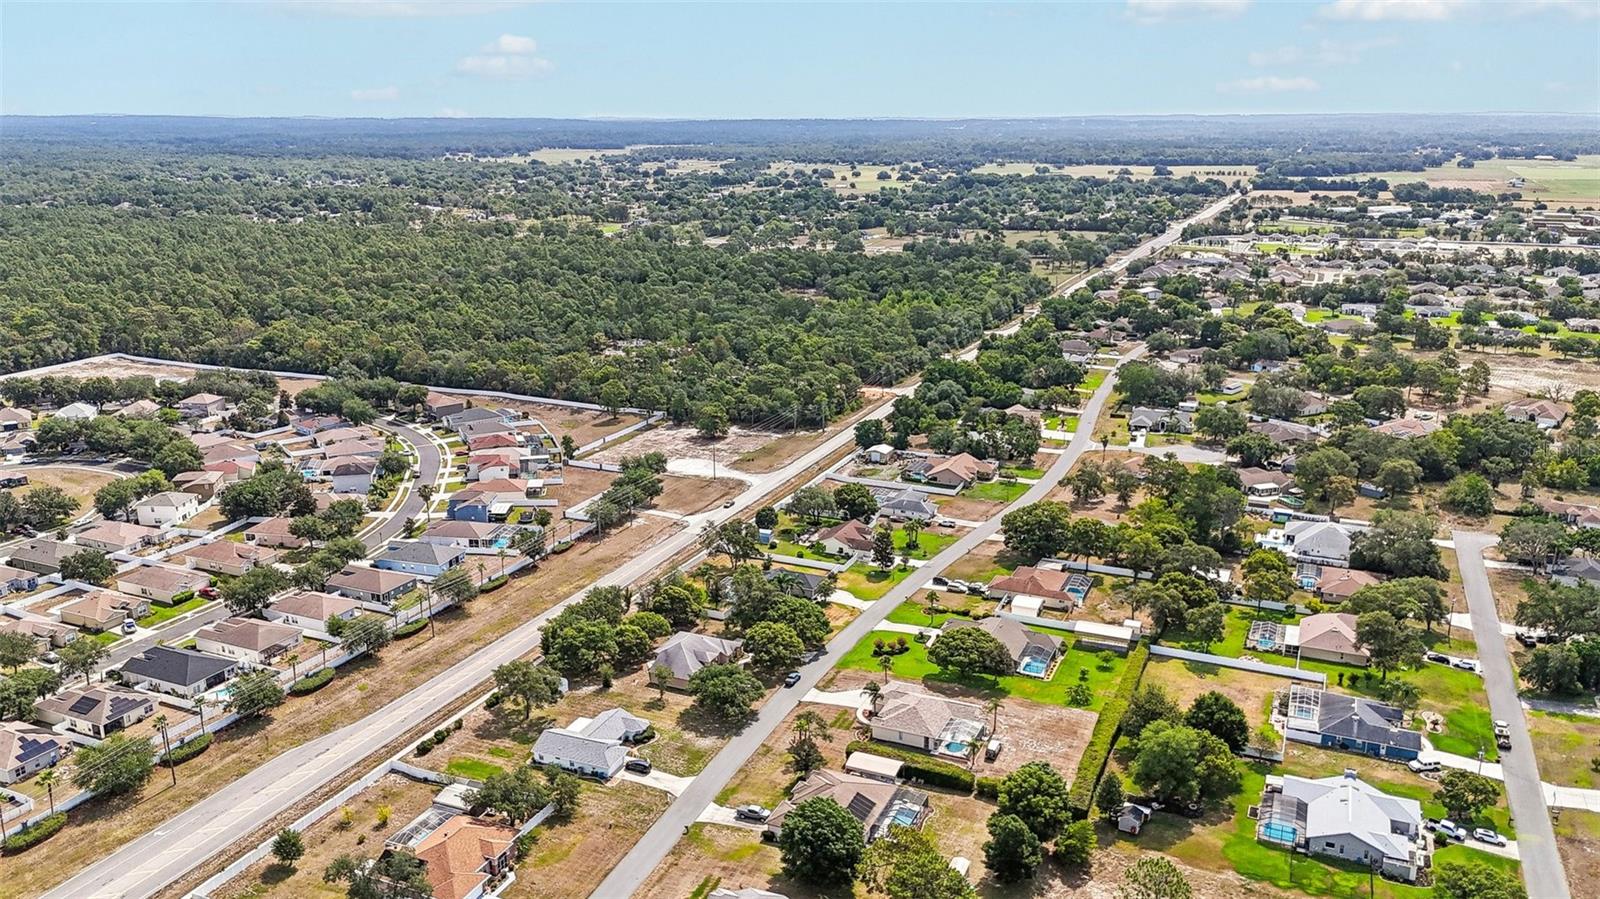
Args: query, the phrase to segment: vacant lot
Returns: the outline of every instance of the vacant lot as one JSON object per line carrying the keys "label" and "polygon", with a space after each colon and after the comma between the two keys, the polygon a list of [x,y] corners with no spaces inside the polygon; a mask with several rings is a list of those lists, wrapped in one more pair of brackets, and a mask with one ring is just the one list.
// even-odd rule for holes
{"label": "vacant lot", "polygon": [[[1391,184],[1422,182],[1439,187],[1462,187],[1493,194],[1514,190],[1528,197],[1555,203],[1592,203],[1600,200],[1600,156],[1587,155],[1570,162],[1555,160],[1493,159],[1476,161],[1474,168],[1459,168],[1453,163],[1419,172],[1378,172],[1349,176],[1358,178],[1373,177],[1385,179]],[[1514,177],[1524,179],[1524,186],[1512,189],[1507,182]]]}
{"label": "vacant lot", "polygon": [[[374,857],[381,851],[383,842],[429,806],[440,787],[389,774],[345,804],[302,832],[306,853],[294,867],[282,865],[269,858],[252,865],[218,892],[219,899],[266,899],[270,897],[341,896],[345,890],[323,884],[321,874],[334,858],[346,853]],[[344,823],[346,810],[350,816],[350,824]]]}
{"label": "vacant lot", "polygon": [[115,379],[140,376],[166,381],[188,381],[196,371],[183,366],[146,363],[132,360],[98,360],[70,363],[53,371],[52,375],[75,378],[108,377]]}
{"label": "vacant lot", "polygon": [[1541,778],[1548,783],[1583,788],[1594,788],[1600,784],[1600,774],[1591,767],[1600,756],[1600,718],[1590,716],[1544,712],[1530,709],[1525,714]]}
{"label": "vacant lot", "polygon": [[636,456],[654,452],[662,453],[671,462],[679,460],[701,460],[709,476],[713,457],[721,466],[728,466],[744,454],[774,440],[779,436],[769,432],[735,427],[724,437],[712,439],[703,438],[695,428],[685,426],[664,425],[642,430],[585,458],[593,461],[615,463],[625,456]]}
{"label": "vacant lot", "polygon": [[1563,861],[1569,883],[1582,890],[1581,884],[1595,884],[1600,878],[1600,814],[1580,810],[1562,809],[1552,811],[1556,818],[1554,822],[1557,846]]}
{"label": "vacant lot", "polygon": [[539,839],[527,859],[517,869],[517,881],[502,894],[510,899],[582,899],[589,896],[672,801],[666,792],[621,780],[605,785],[585,784],[578,811],[570,821],[548,823],[535,829]]}
{"label": "vacant lot", "polygon": [[1024,560],[1007,551],[1002,541],[987,540],[947,567],[944,573],[948,578],[986,583],[996,578],[1011,574],[1019,565],[1026,564]]}
{"label": "vacant lot", "polygon": [[593,469],[565,466],[562,472],[564,483],[547,487],[546,496],[557,501],[562,508],[573,506],[603,492],[617,478],[614,474]]}
{"label": "vacant lot", "polygon": [[746,486],[743,481],[730,478],[720,478],[714,479],[670,474],[662,477],[664,492],[654,502],[655,508],[686,514],[692,514],[718,507],[725,501],[739,494]]}
{"label": "vacant lot", "polygon": [[11,490],[19,499],[36,490],[45,487],[58,487],[79,504],[75,516],[93,510],[93,495],[102,487],[117,479],[118,475],[93,469],[62,466],[28,466],[24,473],[29,477],[29,485]]}
{"label": "vacant lot", "polygon": [[1203,693],[1215,691],[1227,696],[1243,710],[1253,731],[1268,725],[1274,692],[1288,688],[1290,681],[1286,678],[1168,658],[1151,658],[1141,684],[1160,684],[1172,698],[1185,708]]}
{"label": "vacant lot", "polygon": [[580,447],[599,438],[620,430],[641,420],[638,415],[622,414],[613,416],[608,413],[526,401],[524,400],[475,400],[476,405],[488,405],[516,410],[538,420],[546,426],[558,441],[564,436],[571,436]]}

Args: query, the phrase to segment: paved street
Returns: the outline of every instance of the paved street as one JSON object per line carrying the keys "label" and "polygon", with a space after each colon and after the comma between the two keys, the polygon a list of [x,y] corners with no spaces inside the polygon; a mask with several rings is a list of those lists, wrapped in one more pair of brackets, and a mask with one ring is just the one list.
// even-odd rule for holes
{"label": "paved street", "polygon": [[1492,716],[1508,722],[1512,747],[1501,754],[1501,767],[1518,839],[1523,875],[1529,896],[1539,899],[1565,899],[1570,896],[1523,712],[1517,688],[1517,681],[1506,649],[1482,553],[1498,540],[1490,534],[1455,530],[1453,537],[1467,598]]}
{"label": "paved street", "polygon": [[[753,721],[724,747],[595,890],[591,899],[619,899],[632,895],[654,871],[690,825],[697,821],[725,786],[828,671],[838,663],[845,653],[879,626],[894,608],[926,586],[931,578],[999,531],[1003,515],[995,515],[914,571],[833,638],[824,655],[801,669],[802,680],[792,688],[782,688],[761,708]],[[1009,506],[1007,511],[1042,500],[1093,443],[1090,437],[1093,428],[1081,428],[1064,452],[1055,461],[1043,478]],[[1116,381],[1114,374],[1102,383],[1086,407],[1083,421],[1096,421]],[[1137,357],[1143,348],[1128,357]]]}

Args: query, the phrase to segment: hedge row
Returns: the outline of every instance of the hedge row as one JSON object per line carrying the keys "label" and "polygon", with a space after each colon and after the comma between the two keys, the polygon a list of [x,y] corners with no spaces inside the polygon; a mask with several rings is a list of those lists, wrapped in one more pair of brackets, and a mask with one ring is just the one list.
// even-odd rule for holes
{"label": "hedge row", "polygon": [[464,723],[463,719],[456,719],[455,721],[440,728],[419,742],[415,749],[415,756],[422,756],[427,754],[457,731],[461,729]]}
{"label": "hedge row", "polygon": [[159,764],[165,765],[169,763],[173,765],[180,764],[199,755],[211,745],[213,738],[212,733],[206,733],[198,737],[180,745],[162,756],[159,760]]}
{"label": "hedge row", "polygon": [[334,669],[325,667],[297,680],[290,685],[288,692],[292,695],[298,696],[308,694],[316,691],[327,685],[334,677],[336,673]]}
{"label": "hedge row", "polygon": [[67,815],[63,812],[58,812],[42,819],[32,826],[6,837],[0,847],[7,854],[20,852],[46,839],[61,830],[67,822]]}
{"label": "hedge row", "polygon": [[509,581],[509,576],[505,575],[501,575],[493,578],[481,584],[479,589],[480,593],[487,593],[492,592],[504,586]]}
{"label": "hedge row", "polygon": [[429,624],[427,618],[421,618],[398,627],[393,633],[394,639],[402,639],[413,635],[419,632]]}
{"label": "hedge row", "polygon": [[1091,808],[1096,787],[1114,748],[1123,718],[1140,682],[1148,660],[1149,650],[1147,644],[1141,643],[1129,653],[1127,666],[1115,691],[1100,710],[1088,744],[1082,756],[1069,792],[1069,804],[1074,814],[1081,818],[1087,816]]}
{"label": "hedge row", "polygon": [[901,777],[919,780],[927,784],[971,793],[974,788],[974,775],[966,769],[916,752],[901,750],[883,743],[855,739],[846,746],[846,754],[859,751],[894,759],[903,762]]}

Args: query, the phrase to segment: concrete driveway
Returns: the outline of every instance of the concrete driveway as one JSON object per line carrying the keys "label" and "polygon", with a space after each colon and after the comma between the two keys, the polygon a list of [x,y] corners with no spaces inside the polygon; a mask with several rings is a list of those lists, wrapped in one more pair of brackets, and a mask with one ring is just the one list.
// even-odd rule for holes
{"label": "concrete driveway", "polygon": [[694,778],[675,775],[658,770],[653,770],[648,774],[640,774],[630,771],[624,770],[617,775],[622,779],[666,792],[676,797],[684,791]]}
{"label": "concrete driveway", "polygon": [[756,832],[765,831],[765,823],[750,821],[738,818],[733,809],[713,802],[705,808],[696,819],[696,823],[709,823],[737,827]]}

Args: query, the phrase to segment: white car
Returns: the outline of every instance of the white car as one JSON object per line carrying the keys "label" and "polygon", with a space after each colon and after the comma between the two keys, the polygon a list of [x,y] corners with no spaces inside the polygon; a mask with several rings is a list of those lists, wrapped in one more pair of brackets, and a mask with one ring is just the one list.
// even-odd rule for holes
{"label": "white car", "polygon": [[1495,720],[1493,724],[1495,736],[1509,736],[1509,726],[1507,722],[1503,720]]}
{"label": "white car", "polygon": [[1416,759],[1412,759],[1407,764],[1408,768],[1415,773],[1435,772],[1441,770],[1442,766],[1438,761],[1430,761],[1426,762]]}
{"label": "white car", "polygon": [[1483,828],[1476,828],[1472,833],[1473,837],[1477,840],[1484,843],[1497,846],[1505,846],[1507,842],[1505,838],[1497,832],[1491,829]]}

